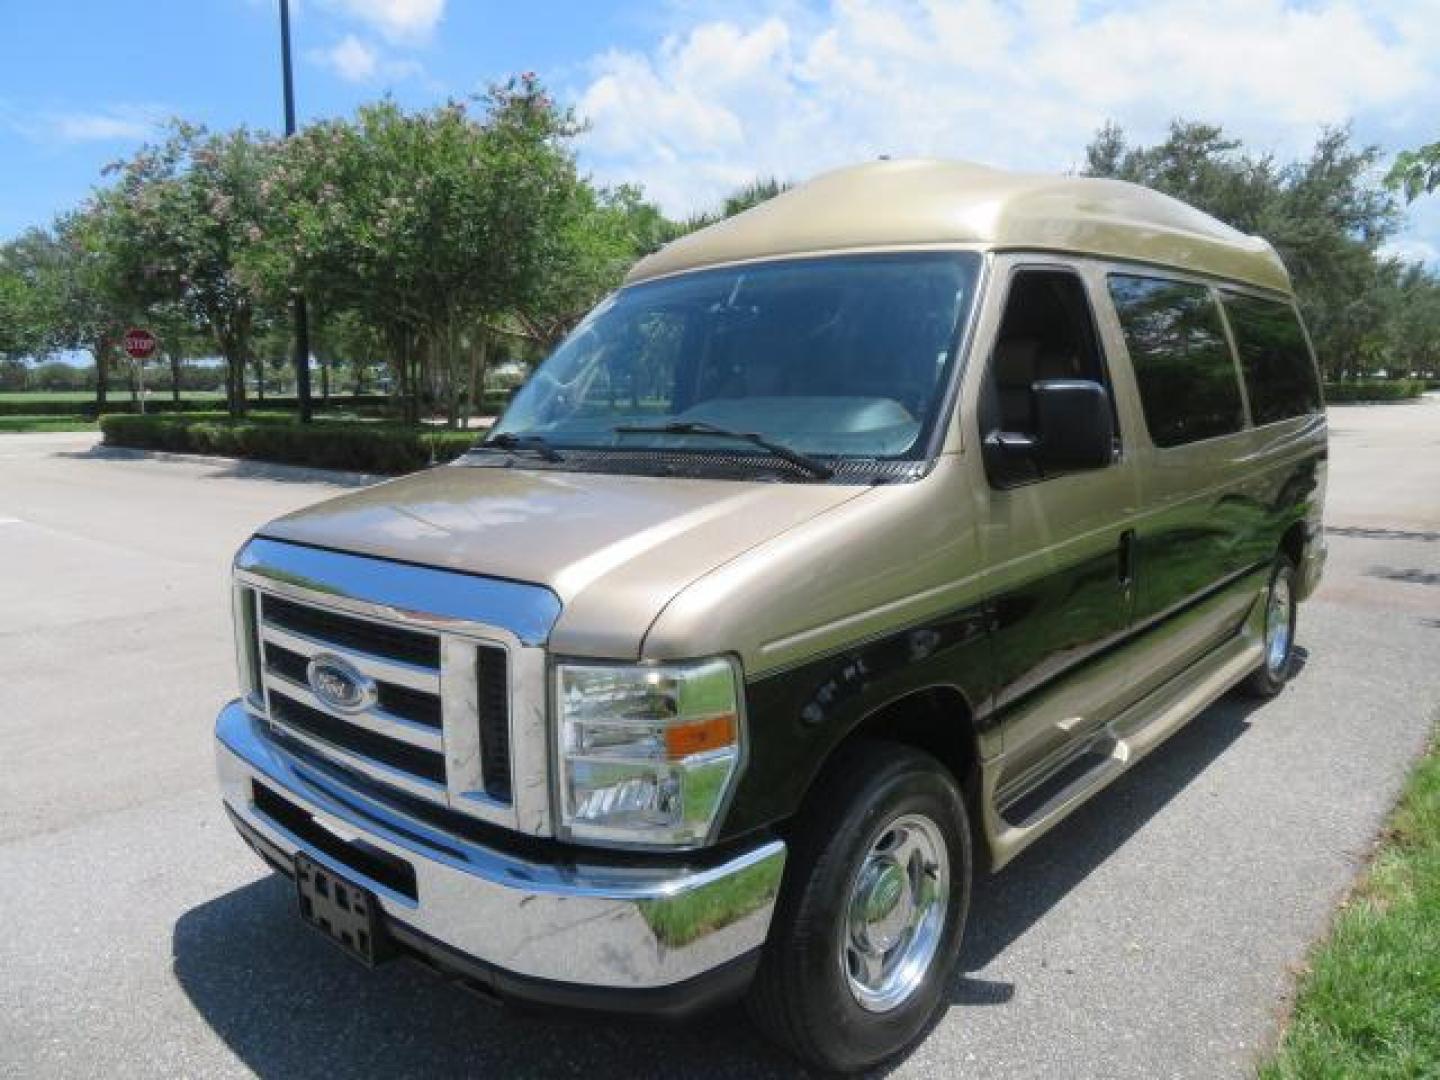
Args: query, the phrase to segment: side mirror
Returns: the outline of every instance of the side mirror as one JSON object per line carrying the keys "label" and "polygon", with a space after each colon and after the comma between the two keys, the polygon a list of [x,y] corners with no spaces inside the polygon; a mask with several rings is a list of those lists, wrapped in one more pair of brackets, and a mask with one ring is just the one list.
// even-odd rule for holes
{"label": "side mirror", "polygon": [[1022,472],[1027,465],[1033,474],[1048,475],[1105,467],[1113,461],[1115,428],[1109,394],[1104,386],[1094,381],[1066,379],[1035,382],[1032,386],[1035,431],[1034,435],[1000,431],[991,432],[985,439],[985,452],[999,472],[1015,477],[1017,465]]}
{"label": "side mirror", "polygon": [[1035,383],[1033,389],[1038,435],[1038,462],[1047,473],[1105,467],[1112,462],[1114,455],[1114,420],[1110,397],[1105,387],[1099,383],[1085,380],[1051,380]]}

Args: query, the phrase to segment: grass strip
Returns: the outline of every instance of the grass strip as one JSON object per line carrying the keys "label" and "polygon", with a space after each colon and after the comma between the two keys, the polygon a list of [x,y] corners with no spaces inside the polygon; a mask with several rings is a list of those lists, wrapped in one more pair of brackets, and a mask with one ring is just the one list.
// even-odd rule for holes
{"label": "grass strip", "polygon": [[1371,866],[1338,916],[1330,936],[1311,957],[1308,971],[1301,979],[1291,1023],[1273,1059],[1260,1068],[1261,1080],[1297,1080],[1301,1078],[1440,1078],[1440,735],[1438,731],[1427,754],[1415,768]]}

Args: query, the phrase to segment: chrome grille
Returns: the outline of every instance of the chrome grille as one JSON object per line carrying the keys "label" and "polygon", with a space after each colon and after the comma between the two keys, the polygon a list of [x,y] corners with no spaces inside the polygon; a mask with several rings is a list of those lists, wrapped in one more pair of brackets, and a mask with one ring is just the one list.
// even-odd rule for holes
{"label": "chrome grille", "polygon": [[[512,802],[509,739],[508,649],[466,636],[391,622],[248,586],[239,607],[249,625],[249,652],[259,684],[253,697],[278,735],[374,781],[422,799],[493,818],[484,810],[508,808]],[[315,657],[336,657],[374,682],[374,696],[356,711],[339,709],[313,690],[307,670]]]}

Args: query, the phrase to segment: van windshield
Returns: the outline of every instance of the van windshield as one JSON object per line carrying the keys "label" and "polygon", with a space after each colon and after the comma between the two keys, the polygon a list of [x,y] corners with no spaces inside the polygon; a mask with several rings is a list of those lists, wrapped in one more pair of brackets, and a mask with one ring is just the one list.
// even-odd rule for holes
{"label": "van windshield", "polygon": [[492,445],[542,447],[547,454],[573,449],[626,452],[663,450],[750,457],[773,465],[774,453],[726,432],[758,434],[769,442],[811,457],[915,458],[923,454],[955,363],[958,329],[973,300],[980,259],[971,252],[930,252],[811,258],[695,272],[623,289],[602,302],[534,373],[489,437]]}

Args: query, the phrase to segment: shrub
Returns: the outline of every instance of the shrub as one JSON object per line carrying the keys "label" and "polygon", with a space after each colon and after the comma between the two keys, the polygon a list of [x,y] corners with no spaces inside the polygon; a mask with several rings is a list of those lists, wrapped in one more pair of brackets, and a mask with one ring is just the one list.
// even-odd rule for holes
{"label": "shrub", "polygon": [[281,416],[259,416],[236,421],[217,413],[199,415],[161,415],[106,414],[100,421],[106,445],[175,452],[186,452],[387,474],[409,472],[458,457],[477,440],[479,432],[416,428],[369,422],[321,421],[303,426]]}
{"label": "shrub", "polygon": [[1392,401],[1419,397],[1425,391],[1425,383],[1420,380],[1356,380],[1336,383],[1326,383],[1324,389],[1325,400],[1330,404],[1353,402]]}
{"label": "shrub", "polygon": [[[98,411],[93,400],[62,400],[37,392],[32,396],[0,399],[0,415],[83,415],[93,419]],[[157,394],[146,401],[147,414],[172,413],[203,413],[225,410],[222,397],[174,400]],[[383,395],[337,396],[331,396],[327,408],[351,410],[367,415],[383,415],[391,406],[391,400]],[[113,391],[104,408],[105,413],[126,414],[138,411],[127,392]],[[294,398],[268,398],[265,402],[248,401],[251,409],[295,409],[296,403]],[[320,408],[318,398],[314,404]]]}
{"label": "shrub", "polygon": [[[94,420],[98,409],[94,400],[60,399],[42,392],[0,399],[0,416],[82,415]],[[333,395],[324,405],[317,396],[313,402],[318,415],[331,411],[346,411],[369,417],[391,417],[399,414],[400,402],[381,394]],[[177,402],[158,391],[146,401],[146,414],[175,413],[206,413],[225,410],[224,397],[186,398]],[[265,401],[247,400],[248,411],[296,410],[297,402],[293,397],[268,397]],[[510,397],[509,391],[486,393],[477,415],[497,415],[505,409]],[[104,413],[133,413],[138,410],[127,391],[113,391],[104,408]]]}

